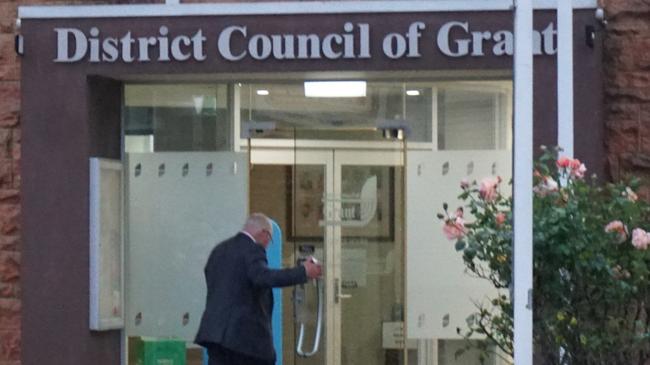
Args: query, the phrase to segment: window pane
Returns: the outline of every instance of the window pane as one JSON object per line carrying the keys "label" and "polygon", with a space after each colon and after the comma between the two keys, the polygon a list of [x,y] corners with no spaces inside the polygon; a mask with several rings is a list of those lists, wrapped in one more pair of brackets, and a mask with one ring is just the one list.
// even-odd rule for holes
{"label": "window pane", "polygon": [[210,151],[229,150],[231,143],[231,129],[228,111],[227,85],[210,85],[183,84],[179,85],[125,85],[125,140],[127,152],[182,151]]}
{"label": "window pane", "polygon": [[465,85],[461,83],[441,87],[438,92],[438,146],[440,150],[481,150],[506,149],[510,147],[511,112],[510,101],[511,93],[509,83],[501,82],[485,82]]}
{"label": "window pane", "polygon": [[365,93],[358,96],[337,97],[336,92],[347,92],[345,84],[341,84],[340,89],[334,89],[332,94],[326,97],[309,97],[305,95],[304,83],[273,83],[243,84],[240,89],[241,101],[241,116],[243,122],[271,122],[275,124],[275,131],[264,136],[268,138],[294,138],[295,129],[300,130],[300,139],[339,140],[349,140],[370,141],[383,139],[381,128],[390,125],[406,127],[414,132],[409,135],[409,140],[421,142],[431,142],[432,137],[431,128],[432,123],[431,108],[431,88],[420,87],[421,93],[416,96],[406,96],[406,85],[402,82],[369,82],[361,81],[366,83]]}

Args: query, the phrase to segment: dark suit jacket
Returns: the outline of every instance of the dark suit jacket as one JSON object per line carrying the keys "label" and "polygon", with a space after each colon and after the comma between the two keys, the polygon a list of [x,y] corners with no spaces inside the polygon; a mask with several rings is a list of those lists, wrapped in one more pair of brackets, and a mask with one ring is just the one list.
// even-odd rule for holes
{"label": "dark suit jacket", "polygon": [[307,279],[305,269],[301,266],[289,269],[270,269],[267,264],[266,252],[261,245],[254,243],[252,239],[242,232],[219,244],[212,250],[205,268],[207,291],[206,307],[194,342],[207,348],[212,344],[218,344],[235,352],[275,362],[271,325],[271,319],[273,304],[272,287],[281,287],[305,283]]}

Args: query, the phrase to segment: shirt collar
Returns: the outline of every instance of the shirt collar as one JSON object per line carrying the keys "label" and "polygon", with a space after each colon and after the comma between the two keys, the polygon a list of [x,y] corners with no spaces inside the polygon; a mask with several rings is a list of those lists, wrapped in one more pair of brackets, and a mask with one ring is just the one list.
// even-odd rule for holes
{"label": "shirt collar", "polygon": [[243,230],[239,232],[247,236],[255,243],[256,243],[256,241],[253,236],[249,233],[245,231],[244,232]]}

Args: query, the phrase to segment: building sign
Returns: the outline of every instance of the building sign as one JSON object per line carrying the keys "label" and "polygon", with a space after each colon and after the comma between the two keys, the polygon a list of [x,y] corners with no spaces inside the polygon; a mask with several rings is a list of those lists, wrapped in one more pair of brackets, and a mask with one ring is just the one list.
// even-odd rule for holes
{"label": "building sign", "polygon": [[[161,25],[155,33],[136,36],[128,29],[118,36],[105,35],[98,26],[92,26],[87,29],[76,27],[56,27],[56,56],[53,62],[60,63],[88,62],[93,63],[115,63],[182,62],[187,61],[206,62],[215,57],[233,63],[245,60],[263,61],[272,59],[278,61],[303,60],[360,60],[380,57],[393,60],[422,58],[422,49],[428,47],[444,57],[452,58],[493,56],[500,57],[513,55],[514,39],[512,31],[508,30],[491,31],[474,27],[470,22],[463,20],[453,20],[434,28],[421,21],[414,21],[404,26],[402,32],[388,32],[372,39],[370,34],[374,31],[369,23],[344,21],[341,28],[325,34],[306,32],[302,33],[278,33],[254,32],[246,25],[240,24],[230,25],[213,34],[198,28],[184,34],[171,34],[169,26]],[[555,37],[557,33],[553,23],[548,23],[543,29],[534,31],[534,54],[539,55],[554,55],[556,51]]]}

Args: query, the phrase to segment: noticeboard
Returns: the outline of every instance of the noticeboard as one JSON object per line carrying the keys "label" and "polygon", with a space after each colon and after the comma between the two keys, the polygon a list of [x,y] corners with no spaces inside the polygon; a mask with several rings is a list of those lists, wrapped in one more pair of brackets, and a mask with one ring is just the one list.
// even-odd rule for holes
{"label": "noticeboard", "polygon": [[124,316],[123,239],[123,222],[122,165],[120,161],[95,158],[90,158],[90,210],[89,214],[90,246],[90,325],[90,330],[107,330],[124,328]]}

